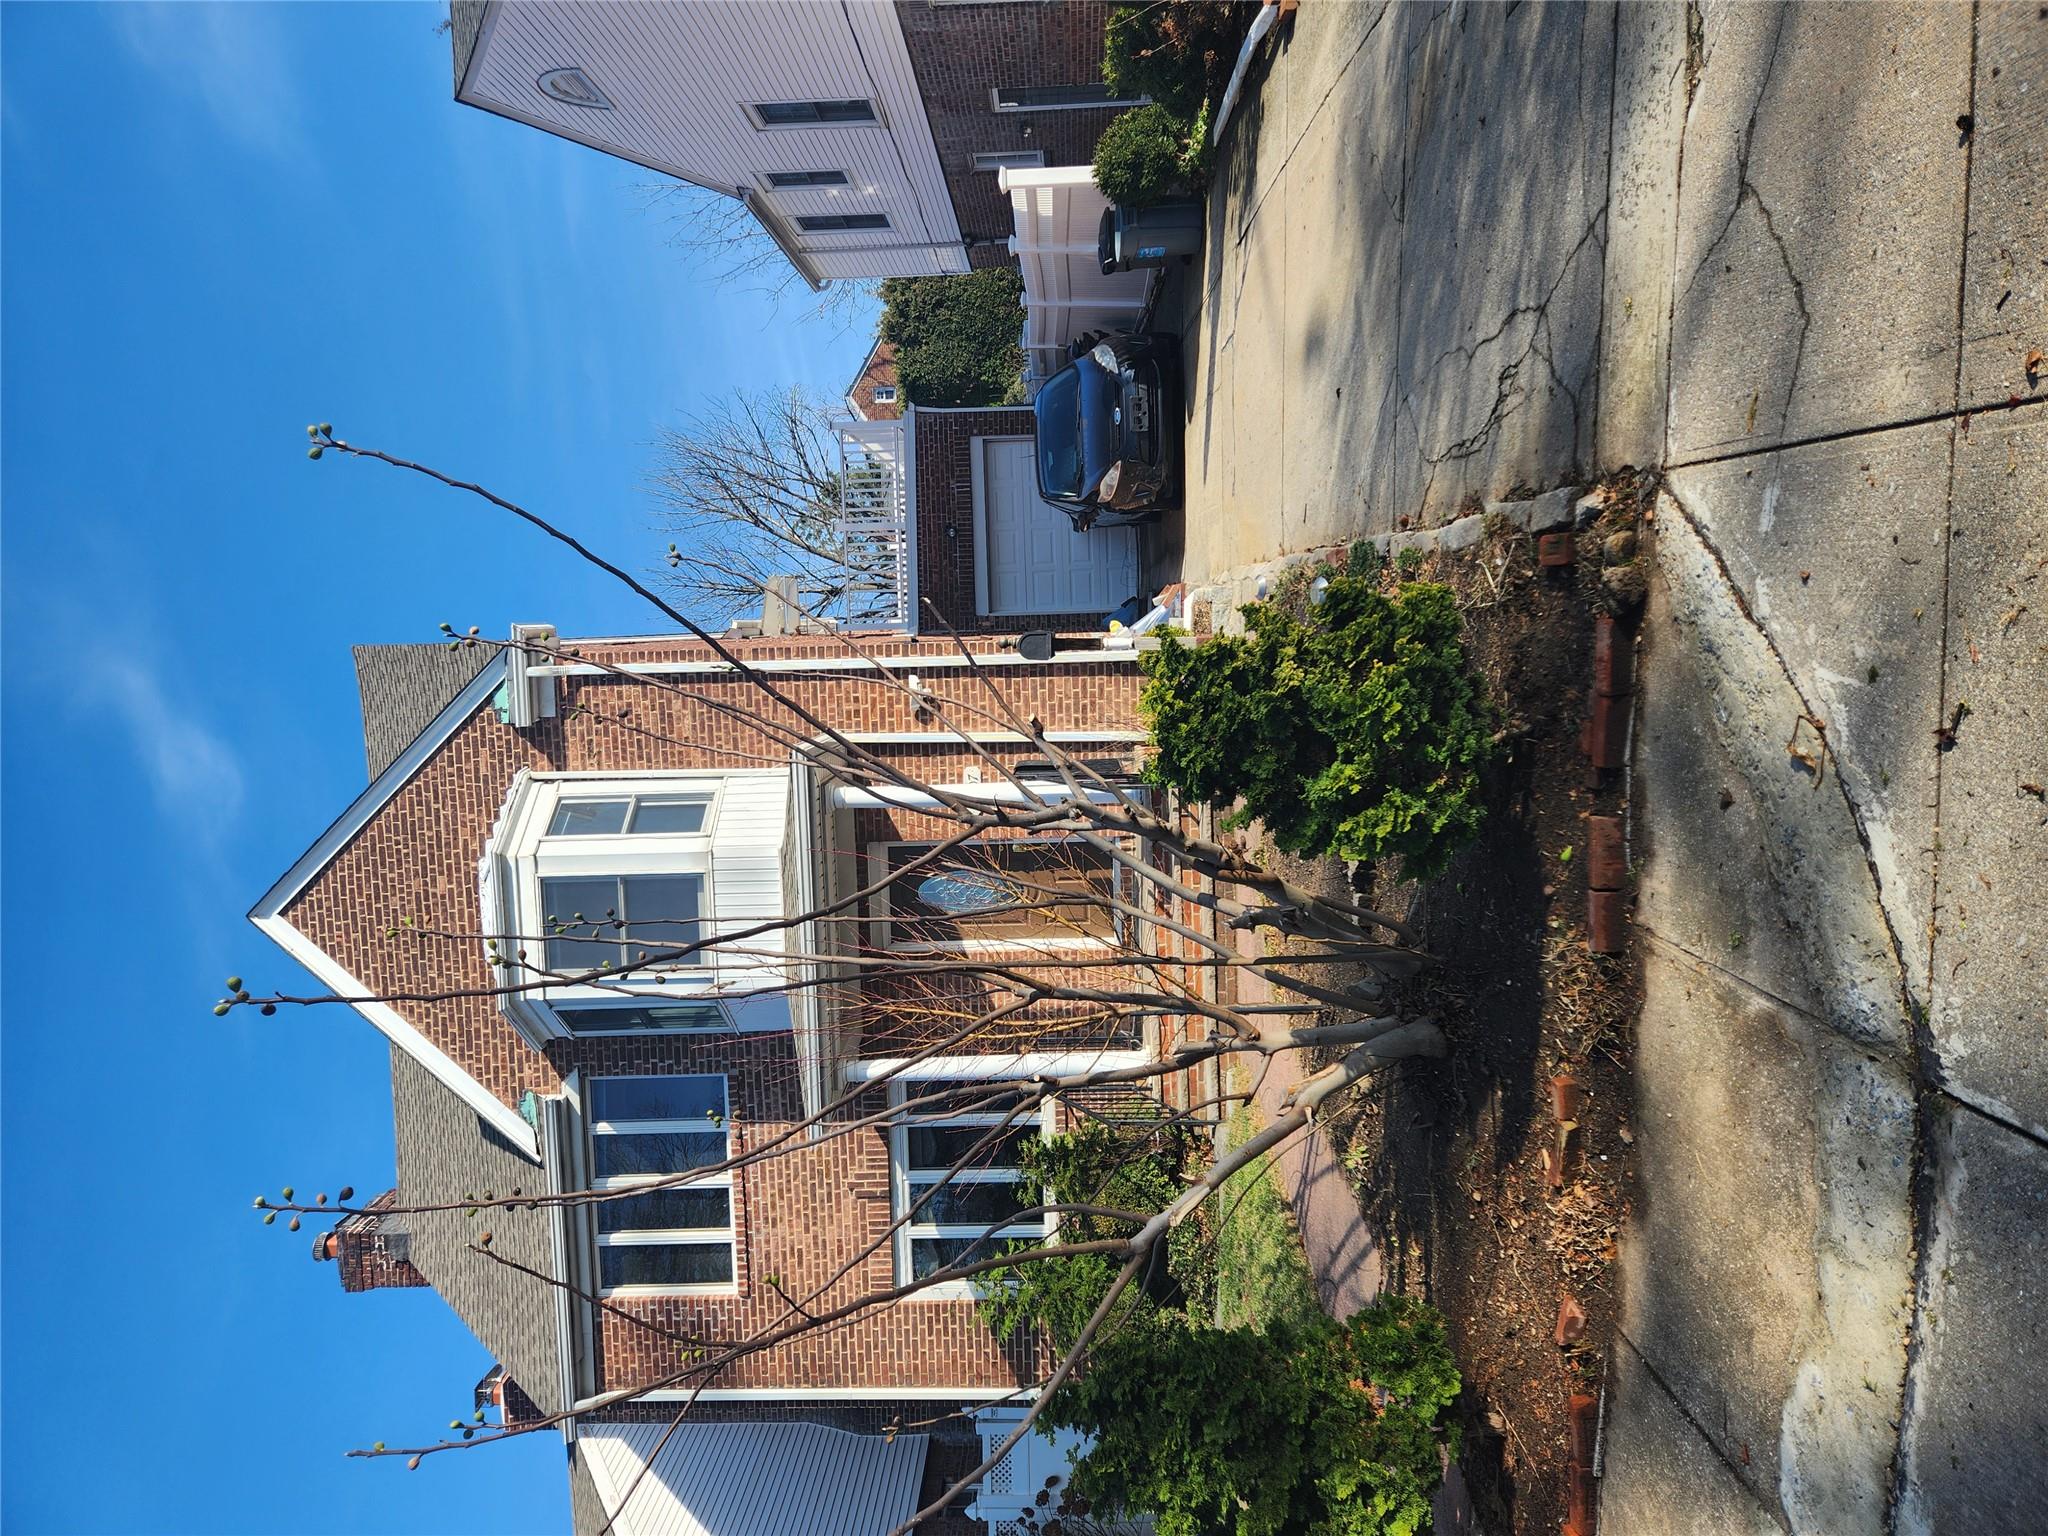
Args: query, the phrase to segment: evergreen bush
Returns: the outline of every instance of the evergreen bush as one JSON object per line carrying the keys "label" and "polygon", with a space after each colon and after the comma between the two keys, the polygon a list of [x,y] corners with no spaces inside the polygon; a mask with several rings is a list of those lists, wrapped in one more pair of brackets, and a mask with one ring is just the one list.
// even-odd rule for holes
{"label": "evergreen bush", "polygon": [[1367,860],[1398,855],[1404,879],[1430,879],[1477,833],[1484,817],[1481,774],[1493,756],[1491,712],[1465,665],[1458,612],[1451,590],[1438,584],[1408,584],[1390,599],[1365,580],[1339,574],[1330,581],[1323,604],[1302,621],[1267,602],[1246,606],[1247,633],[1188,647],[1169,633],[1158,650],[1144,655],[1142,705],[1158,751],[1147,772],[1154,781],[1230,813],[1226,826],[1258,819],[1281,850]]}

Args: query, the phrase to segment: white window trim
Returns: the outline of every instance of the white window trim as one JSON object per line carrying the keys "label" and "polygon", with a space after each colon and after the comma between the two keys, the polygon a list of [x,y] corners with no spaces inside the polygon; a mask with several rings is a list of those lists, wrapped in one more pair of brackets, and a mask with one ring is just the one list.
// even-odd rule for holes
{"label": "white window trim", "polygon": [[972,158],[972,168],[975,173],[994,172],[1006,169],[1044,168],[1046,161],[1045,153],[1041,148],[974,152]]}
{"label": "white window trim", "polygon": [[[886,128],[888,124],[883,103],[875,97],[783,98],[778,102],[757,102],[751,99],[740,101],[739,106],[747,121],[759,132],[839,130],[867,131]],[[865,100],[873,115],[869,119],[787,123],[769,123],[762,118],[756,108],[761,105],[787,104],[828,100]]]}
{"label": "white window trim", "polygon": [[[823,212],[785,214],[801,233],[809,235],[868,234],[890,231],[895,227],[887,212],[873,209],[845,209]],[[824,228],[812,228],[808,221],[847,218],[879,218],[881,224],[856,227]]]}
{"label": "white window trim", "polygon": [[[486,933],[526,935],[529,940],[545,940],[539,882],[542,875],[684,873],[703,876],[702,921],[708,926],[716,921],[716,893],[712,854],[725,783],[732,775],[720,769],[537,774],[524,770],[515,778],[479,867],[484,893],[483,921]],[[651,973],[635,980],[629,993],[613,987],[559,985],[500,997],[504,1012],[530,1043],[598,1034],[594,1031],[571,1032],[554,1018],[551,1005],[560,1000],[577,1006],[711,1001],[719,980],[716,955],[707,964]],[[546,836],[555,808],[560,799],[708,793],[711,797],[703,828],[697,834],[614,834]],[[729,1008],[725,1010],[735,1032],[769,1032],[788,1027],[787,1021],[746,1023]],[[711,1032],[690,1028],[606,1032],[650,1037]],[[504,966],[495,973],[504,981],[531,980],[526,972]],[[497,966],[499,957],[486,948],[486,960]],[[544,856],[543,841],[557,846]]]}
{"label": "white window trim", "polygon": [[876,403],[896,403],[898,396],[898,387],[894,385],[877,385],[873,386],[871,398]]}
{"label": "white window trim", "polygon": [[[895,934],[888,882],[889,854],[898,848],[928,848],[936,845],[931,840],[896,839],[868,844],[868,884],[880,886],[873,899],[874,925],[870,942],[874,948],[893,953],[936,953],[1054,955],[1101,951],[1113,947],[1111,941],[1094,935],[1075,935],[1053,939],[999,938],[927,939],[904,938]],[[1111,864],[1116,898],[1131,903],[1131,873],[1120,865]],[[1117,923],[1133,922],[1126,914],[1110,914]]]}
{"label": "white window trim", "polygon": [[[733,1280],[720,1283],[604,1286],[601,1282],[602,1260],[600,1252],[595,1271],[600,1277],[598,1295],[608,1297],[696,1295],[735,1295],[740,1292],[736,1213],[737,1192],[729,1171],[691,1180],[687,1185],[671,1187],[719,1189],[726,1190],[728,1219],[724,1228],[638,1229],[614,1233],[599,1232],[593,1215],[592,1228],[596,1248],[685,1244],[706,1246],[723,1241],[730,1251]],[[613,1134],[703,1133],[708,1128],[698,1120],[641,1120],[599,1121],[593,1117],[586,1125],[590,1138]],[[674,1173],[592,1176],[591,1188],[600,1192],[653,1184]],[[719,1079],[724,1108],[716,1128],[725,1138],[727,1160],[731,1155],[729,1076],[721,1073],[689,1073],[682,1076]],[[658,1074],[618,1074],[621,1078]],[[595,1103],[594,1091],[586,1102]]]}
{"label": "white window trim", "polygon": [[1023,114],[1039,112],[1083,110],[1117,110],[1149,104],[1150,98],[1143,96],[1046,105],[1005,104],[1002,99],[1002,89],[999,85],[990,87],[991,110],[998,113],[1011,114]]}
{"label": "white window trim", "polygon": [[[1053,1109],[1049,1103],[1035,1115],[1008,1116],[1000,1112],[914,1114],[907,1123],[901,1113],[907,1090],[901,1081],[888,1085],[892,1114],[888,1138],[892,1225],[898,1223],[910,1204],[909,1128],[922,1127],[1002,1125],[1007,1118],[1017,1128],[1028,1129],[1035,1121],[1042,1139],[1053,1135]],[[985,1225],[938,1224],[919,1221],[896,1224],[892,1243],[895,1280],[899,1285],[912,1283],[911,1246],[914,1239],[977,1238],[987,1230]],[[989,1239],[987,1256],[995,1256],[997,1245],[1013,1237],[1048,1238],[1058,1227],[1052,1213],[1043,1213],[1036,1220],[1005,1227]],[[986,1288],[969,1279],[934,1284],[912,1293],[910,1299],[956,1300],[981,1298]],[[1022,1176],[1015,1170],[963,1170],[950,1176],[957,1182],[1019,1182]]]}
{"label": "white window trim", "polygon": [[[757,179],[764,192],[773,194],[790,193],[819,193],[829,195],[856,189],[850,171],[830,166],[807,167],[786,167],[756,172]],[[836,175],[842,178],[839,182],[777,183],[773,178],[780,175]]]}

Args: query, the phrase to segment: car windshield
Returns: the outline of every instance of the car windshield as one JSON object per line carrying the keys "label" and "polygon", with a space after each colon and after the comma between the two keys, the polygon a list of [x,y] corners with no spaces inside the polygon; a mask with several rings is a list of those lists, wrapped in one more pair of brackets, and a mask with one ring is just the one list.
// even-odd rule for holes
{"label": "car windshield", "polygon": [[1060,372],[1042,388],[1034,401],[1040,494],[1078,499],[1092,489],[1114,461],[1113,424],[1109,419],[1113,390],[1108,374],[1086,358]]}

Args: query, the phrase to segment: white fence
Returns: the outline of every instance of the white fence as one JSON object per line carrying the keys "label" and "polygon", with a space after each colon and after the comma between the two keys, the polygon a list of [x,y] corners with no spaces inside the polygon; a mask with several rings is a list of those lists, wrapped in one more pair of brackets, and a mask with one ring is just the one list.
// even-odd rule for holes
{"label": "white fence", "polygon": [[1026,321],[1022,342],[1026,354],[1025,379],[1028,394],[1035,395],[1038,385],[1067,364],[1071,341],[1084,331],[1130,328],[1145,307],[1154,273],[1147,269],[1104,276],[1098,260],[1098,227],[1108,201],[1095,185],[1089,166],[1006,168],[999,172],[999,185],[1010,197],[1015,229],[1008,248],[1018,258],[1023,280]]}

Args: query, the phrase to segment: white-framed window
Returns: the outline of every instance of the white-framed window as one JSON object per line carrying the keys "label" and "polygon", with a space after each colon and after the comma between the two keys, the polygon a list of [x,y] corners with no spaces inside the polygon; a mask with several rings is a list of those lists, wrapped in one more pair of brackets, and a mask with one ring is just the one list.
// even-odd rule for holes
{"label": "white-framed window", "polygon": [[572,1036],[635,1035],[654,1033],[718,1033],[734,1031],[735,1026],[724,1007],[716,1001],[705,999],[679,1002],[628,1000],[577,1005],[557,1005],[552,1011],[557,1022]]}
{"label": "white-framed window", "polygon": [[867,99],[809,99],[749,103],[757,127],[765,129],[876,124],[878,118],[873,102]]}
{"label": "white-framed window", "polygon": [[1045,152],[1038,149],[978,152],[973,155],[973,169],[977,172],[993,172],[1008,168],[1037,168],[1045,165]]}
{"label": "white-framed window", "polygon": [[888,880],[874,902],[881,946],[892,950],[931,951],[1090,949],[1125,940],[1131,931],[1127,917],[1104,903],[1129,900],[1129,875],[1108,854],[1083,841],[1052,836],[976,839],[939,862],[911,866],[932,845],[904,842],[874,844],[870,850],[870,881]]}
{"label": "white-framed window", "polygon": [[[959,1263],[999,1256],[1012,1238],[1043,1240],[1054,1228],[1048,1213],[1020,1214],[1044,1203],[1042,1190],[1028,1181],[1019,1166],[1018,1150],[1025,1142],[1049,1134],[1050,1111],[1009,1120],[1001,1113],[914,1113],[893,1118],[889,1139],[897,1283],[903,1284]],[[972,1281],[945,1282],[916,1293],[920,1297],[950,1298],[978,1294]],[[905,1085],[895,1082],[889,1091],[893,1107],[904,1103]]]}
{"label": "white-framed window", "polygon": [[892,403],[896,401],[898,396],[897,385],[877,385],[873,387],[872,396],[873,401],[877,403]]}
{"label": "white-framed window", "polygon": [[832,169],[766,171],[763,179],[771,189],[795,189],[848,186],[849,178],[845,171]]}
{"label": "white-framed window", "polygon": [[[709,909],[710,827],[717,796],[712,787],[669,790],[597,783],[558,789],[536,849],[532,867],[545,966],[553,972],[633,974],[650,953],[701,942]],[[700,953],[665,962],[664,969],[702,967],[708,959]]]}
{"label": "white-framed window", "polygon": [[[729,1293],[737,1289],[732,1179],[725,1171],[688,1183],[592,1202],[601,1295]],[[604,1192],[634,1189],[673,1174],[724,1164],[730,1156],[728,1085],[722,1074],[596,1078],[589,1083],[589,1135],[593,1189]]]}
{"label": "white-framed window", "polygon": [[1107,84],[1098,81],[1063,85],[996,86],[992,88],[992,110],[1003,113],[1054,110],[1072,110],[1135,106],[1143,104],[1148,97],[1118,97]]}
{"label": "white-framed window", "polygon": [[826,233],[883,230],[891,228],[887,214],[871,212],[806,215],[798,215],[795,220],[800,229],[807,233]]}

